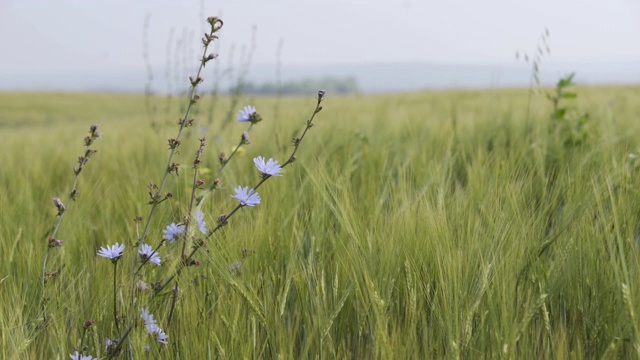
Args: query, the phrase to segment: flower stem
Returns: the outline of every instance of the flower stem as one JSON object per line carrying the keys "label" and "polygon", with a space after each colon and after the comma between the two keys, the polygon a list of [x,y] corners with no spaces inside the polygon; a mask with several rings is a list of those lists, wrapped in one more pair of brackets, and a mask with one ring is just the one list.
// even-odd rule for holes
{"label": "flower stem", "polygon": [[[164,289],[179,275],[183,268],[187,266],[195,254],[200,248],[202,246],[194,246],[194,248],[186,258],[182,258],[175,272],[159,287],[155,291],[148,301],[150,304],[155,298]],[[282,167],[289,165],[295,161],[295,154],[300,144],[308,131],[313,125],[313,118],[323,109],[320,105],[323,97],[319,94],[316,107],[311,117],[306,122],[306,126],[301,136],[295,140],[294,149],[289,157],[289,160],[282,165]],[[217,226],[211,230],[204,240],[210,239],[215,232],[225,225],[228,220],[244,205],[238,204],[226,217],[225,221],[219,222]],[[113,353],[117,353],[121,347],[123,342],[128,336],[135,324],[135,322],[130,323],[130,324],[122,337]],[[253,189],[256,190],[272,176],[268,175],[261,178],[261,179]],[[110,353],[108,359],[113,357]],[[177,283],[176,285],[176,291],[177,293]],[[173,312],[173,307],[170,311]]]}
{"label": "flower stem", "polygon": [[[244,143],[244,139],[241,139],[237,146],[234,149],[230,155],[222,164],[220,168],[216,174],[213,178],[214,180],[220,177],[221,173],[237,152]],[[215,190],[216,184],[215,182],[212,182],[211,186],[206,190],[202,196],[196,199],[197,202],[196,205],[200,206],[209,194]],[[248,133],[250,132],[254,124],[252,122],[246,131]]]}
{"label": "flower stem", "polygon": [[[183,131],[186,126],[192,106],[195,102],[193,100],[198,83],[192,83],[190,88],[188,105],[186,109],[184,117],[182,119],[178,133],[175,139],[179,140]],[[173,158],[177,150],[177,146],[172,146],[161,182],[157,190],[156,194],[161,194],[170,171]],[[149,229],[152,218],[159,203],[159,201],[153,201],[142,233],[138,239],[138,245],[145,239]],[[205,44],[200,65],[197,71],[196,79],[198,79],[206,63],[205,59],[209,44]],[[132,284],[131,294],[130,311],[133,310],[135,290],[135,280]],[[134,257],[132,271],[135,277],[137,265],[137,257]],[[213,24],[209,36],[213,36],[217,30]]]}
{"label": "flower stem", "polygon": [[321,103],[323,99],[324,93],[322,96],[318,95],[316,107],[311,117],[307,120],[305,129],[300,137],[294,140],[294,149],[289,158],[282,166],[283,168],[288,165],[295,161],[295,155],[301,143],[309,129],[313,126],[313,121],[316,115],[322,110]]}
{"label": "flower stem", "polygon": [[82,335],[79,349],[83,349],[84,345],[84,341],[87,330],[87,328],[84,328],[83,331]]}
{"label": "flower stem", "polygon": [[[200,141],[200,145],[195,158],[193,167],[194,171],[190,200],[188,211],[189,215],[189,221],[186,222],[185,227],[185,238],[183,241],[181,253],[181,259],[185,259],[185,253],[188,240],[188,234],[189,228],[193,221],[193,211],[194,205],[196,201],[196,191],[198,188],[198,170],[205,144],[205,138],[203,137]],[[175,306],[177,299],[178,285],[176,280],[176,285],[174,289],[170,311],[167,322],[167,327],[170,326]]]}
{"label": "flower stem", "polygon": [[120,335],[120,331],[118,323],[117,312],[117,261],[118,260],[114,261],[114,268],[113,289],[113,293],[114,297],[113,306],[113,313],[116,329],[119,335]]}
{"label": "flower stem", "polygon": [[[178,280],[176,280],[176,283],[173,290],[173,295],[169,314],[167,322],[167,327],[169,327],[171,323],[172,317],[174,312],[177,299],[178,287]],[[177,275],[175,276],[179,276],[179,272],[175,274]]]}
{"label": "flower stem", "polygon": [[[229,162],[234,156],[240,148],[245,142],[244,138],[241,138],[240,142],[238,144],[230,155],[222,165],[221,167],[214,178],[216,178],[220,176],[223,170]],[[249,127],[246,131],[248,132],[246,133],[250,132],[254,124],[252,122]],[[211,187],[210,190],[213,190],[213,187]]]}
{"label": "flower stem", "polygon": [[[316,107],[311,117],[306,122],[306,126],[301,136],[297,138],[294,145],[294,149],[289,157],[289,160],[282,165],[282,168],[293,163],[295,160],[295,153],[297,152],[298,148],[308,131],[313,125],[313,120],[316,114],[318,114],[322,109],[321,104],[323,97],[319,95],[317,101]],[[200,247],[201,246],[196,246],[186,258],[183,258],[181,263],[176,270],[176,271],[160,288],[156,290],[156,294],[165,288],[175,277],[179,275],[183,267],[185,267],[193,257]],[[217,230],[218,230],[243,206],[239,203],[227,216],[225,222],[218,223],[218,225],[211,230],[204,240],[209,240]],[[272,176],[267,174],[252,188],[256,190]]]}
{"label": "flower stem", "polygon": [[[197,100],[194,96],[197,85],[201,82],[200,74],[205,66],[206,62],[215,58],[214,54],[207,56],[207,51],[211,42],[217,38],[214,34],[222,28],[223,24],[222,20],[216,17],[210,17],[207,20],[211,26],[211,30],[203,39],[204,48],[199,66],[197,72],[196,77],[191,79],[191,85],[189,93],[189,101],[186,109],[185,114],[180,123],[180,128],[177,136],[174,140],[178,140],[189,121],[189,116],[192,106]],[[138,238],[138,246],[145,239],[155,210],[160,202],[154,195],[151,208],[142,233]],[[177,146],[171,146],[171,150],[163,176],[162,180],[155,194],[160,195],[171,169],[173,156],[176,152]],[[135,276],[139,270],[137,267],[137,256],[135,256],[133,262],[132,271],[133,277],[132,281],[130,306],[129,311],[133,311],[135,295]],[[133,327],[134,321],[127,329],[125,333],[120,339],[117,346],[112,353],[109,354],[108,359],[112,358],[113,354],[117,354],[122,347],[124,341],[127,337]]]}
{"label": "flower stem", "polygon": [[[62,212],[59,208],[58,219],[55,225],[47,239],[47,244],[50,239],[54,239],[71,202],[71,200],[75,200],[75,196],[77,195],[77,186],[79,175],[86,164],[86,159],[85,162],[81,162],[76,170],[74,167],[74,178],[72,188],[66,201],[63,204]],[[46,281],[47,273],[46,273],[48,257],[52,247],[48,245],[43,261],[42,270],[42,295],[41,300],[44,322],[46,323],[47,319],[46,304]],[[86,143],[84,155],[88,159],[91,151],[90,149],[92,142]],[[99,136],[98,133],[95,133],[96,137]],[[92,137],[94,134],[92,131]],[[95,131],[92,126],[93,131]]]}

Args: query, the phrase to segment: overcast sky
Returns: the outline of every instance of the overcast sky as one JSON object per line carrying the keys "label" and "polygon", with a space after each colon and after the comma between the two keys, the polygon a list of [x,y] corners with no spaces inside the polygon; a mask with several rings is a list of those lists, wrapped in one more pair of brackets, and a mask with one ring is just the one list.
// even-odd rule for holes
{"label": "overcast sky", "polygon": [[283,40],[282,63],[291,65],[399,62],[426,62],[480,64],[514,64],[516,51],[532,53],[544,28],[550,29],[551,62],[627,62],[640,60],[640,0],[462,0],[317,0],[231,0],[227,1],[173,0],[0,0],[0,82],[3,75],[109,71],[143,67],[143,32],[145,16],[149,15],[149,51],[154,67],[166,64],[170,34],[173,28],[172,48],[185,33],[190,40],[189,54],[199,54],[198,42],[204,29],[203,15],[219,15],[225,20],[220,43],[221,62],[231,51],[231,46],[236,45],[236,60],[242,46],[249,45],[254,24],[257,43],[253,64],[275,64],[277,44]]}

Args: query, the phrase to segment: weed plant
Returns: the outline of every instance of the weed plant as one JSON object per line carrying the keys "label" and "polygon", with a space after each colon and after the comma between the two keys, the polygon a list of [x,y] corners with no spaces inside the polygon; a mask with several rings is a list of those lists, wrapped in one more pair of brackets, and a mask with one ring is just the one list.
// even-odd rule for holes
{"label": "weed plant", "polygon": [[[140,319],[146,332],[162,346],[154,351],[153,343],[147,343],[143,348],[145,353],[164,353],[163,345],[169,345],[169,336],[164,329],[168,329],[172,324],[179,297],[183,296],[179,283],[180,276],[184,269],[190,266],[200,266],[201,262],[195,256],[199,249],[205,249],[215,233],[228,225],[232,217],[245,207],[254,207],[262,202],[257,191],[270,177],[282,175],[282,169],[296,161],[296,152],[313,123],[315,116],[322,110],[321,103],[325,94],[322,90],[318,92],[316,106],[301,135],[292,138],[293,149],[283,165],[271,158],[267,160],[261,156],[253,158],[261,179],[251,188],[238,186],[232,196],[239,202],[227,213],[219,214],[215,226],[209,227],[202,206],[204,199],[222,186],[221,172],[242,147],[250,144],[249,131],[263,119],[253,106],[245,106],[237,116],[238,122],[250,124],[229,156],[222,152],[218,155],[219,170],[207,190],[200,170],[206,144],[206,137],[198,138],[199,144],[193,162],[190,190],[174,213],[184,212],[182,217],[166,226],[160,241],[150,245],[148,239],[153,232],[151,224],[159,205],[173,199],[173,193],[164,189],[170,175],[178,176],[186,168],[173,160],[182,145],[184,131],[194,125],[196,120],[190,117],[192,108],[201,100],[195,89],[204,80],[200,75],[206,64],[216,58],[216,54],[207,51],[210,44],[216,41],[223,22],[218,17],[209,17],[210,30],[202,39],[204,49],[196,75],[189,78],[190,88],[185,115],[178,120],[179,129],[176,136],[168,139],[169,155],[159,186],[151,181],[147,187],[149,211],[147,217],[135,216],[135,231],[134,254],[125,257],[126,243],[101,246],[96,255],[100,258],[109,259],[113,265],[112,288],[112,323],[109,329],[112,335],[104,338],[104,355],[107,359],[122,356],[133,359],[140,354],[140,339],[133,339],[132,330],[137,327]],[[35,328],[44,332],[51,328],[53,320],[47,308],[50,302],[51,282],[61,275],[65,265],[49,270],[52,265],[48,263],[51,253],[64,245],[64,241],[57,238],[62,221],[72,203],[78,199],[80,193],[77,186],[80,173],[97,152],[92,146],[102,137],[97,124],[93,124],[84,140],[85,150],[78,158],[78,165],[73,167],[74,178],[66,202],[55,196],[52,202],[57,212],[53,227],[45,233],[47,249],[42,263],[41,282],[40,319],[36,319]],[[97,321],[90,319],[83,323],[81,340],[70,355],[72,359],[92,360],[93,356],[87,354],[91,349],[101,357],[101,346],[85,336]],[[129,281],[118,275],[118,264],[128,257],[132,263]],[[168,259],[169,264],[165,266],[166,273],[163,278],[151,280],[148,276],[158,276],[147,267],[165,265]],[[167,307],[166,326],[149,309],[159,307]],[[145,109],[149,116],[151,93],[145,91]],[[237,272],[242,264],[236,260],[228,271]],[[125,300],[127,286],[131,288],[129,299]],[[151,129],[158,131],[157,123],[151,122]],[[164,263],[161,257],[161,250],[166,251]]]}
{"label": "weed plant", "polygon": [[[220,142],[198,141],[197,118],[189,136],[178,138],[166,128],[150,131],[143,96],[92,94],[0,94],[0,146],[4,171],[0,172],[0,359],[68,358],[69,354],[127,358],[473,358],[637,358],[640,344],[638,321],[640,214],[638,185],[640,173],[639,87],[573,88],[574,96],[555,102],[533,96],[528,116],[528,90],[472,91],[334,97],[296,154],[301,158],[259,189],[260,203],[253,208],[230,197],[237,185],[255,187],[266,178],[258,173],[252,159],[262,156],[288,160],[293,149],[284,139],[298,138],[310,107],[318,111],[319,98],[280,98],[279,123],[269,123],[275,98],[257,98],[254,104],[263,121],[251,127],[251,145],[238,146],[251,123],[234,123],[218,133]],[[77,186],[73,186],[73,173],[65,161],[85,152],[78,128],[99,122],[103,137],[90,145],[98,150],[79,175]],[[50,200],[56,196],[65,201],[64,217],[54,238],[64,243],[49,250],[48,244],[60,210]],[[97,253],[117,242],[125,248],[117,266]],[[145,264],[137,254],[144,242],[160,254],[160,266],[148,251]],[[585,137],[571,137],[585,112],[589,114]],[[160,189],[148,188],[149,180],[161,178],[168,168],[174,170]],[[220,97],[214,118],[223,118],[232,99]],[[168,163],[166,135],[182,142]],[[42,287],[42,265],[48,253],[47,272],[58,270]],[[204,214],[208,235],[199,232],[197,210]],[[226,164],[215,191],[208,191],[222,164]],[[67,202],[65,195],[79,188],[78,200]],[[171,244],[166,235],[185,226]],[[194,106],[207,106],[212,99],[204,97]],[[258,114],[246,108],[242,120]],[[559,108],[568,109],[559,123]],[[565,79],[561,93],[570,92]],[[150,97],[159,105],[165,97]]]}

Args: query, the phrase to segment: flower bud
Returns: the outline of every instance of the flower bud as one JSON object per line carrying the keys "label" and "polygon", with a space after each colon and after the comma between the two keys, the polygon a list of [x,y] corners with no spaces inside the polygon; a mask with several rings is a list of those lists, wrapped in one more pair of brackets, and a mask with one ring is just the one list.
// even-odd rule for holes
{"label": "flower bud", "polygon": [[100,139],[102,136],[102,134],[96,131],[99,127],[99,125],[98,124],[94,124],[90,126],[90,135],[92,139]]}
{"label": "flower bud", "polygon": [[50,238],[48,241],[48,247],[50,248],[59,247],[63,245],[63,241],[58,239]]}
{"label": "flower bud", "polygon": [[255,112],[251,114],[249,120],[252,124],[256,124],[261,121],[262,121],[262,119],[261,115],[256,112]]}
{"label": "flower bud", "polygon": [[211,190],[217,189],[221,186],[222,182],[221,179],[217,178],[216,177],[213,181],[211,188]]}
{"label": "flower bud", "polygon": [[161,280],[156,281],[151,283],[151,288],[155,291],[159,291],[162,287],[163,281]]}
{"label": "flower bud", "polygon": [[180,145],[180,140],[177,140],[173,138],[169,138],[171,139],[168,139],[169,148],[172,149],[174,149]]}
{"label": "flower bud", "polygon": [[199,77],[195,79],[191,76],[189,76],[190,84],[191,82],[192,87],[194,87],[203,82],[204,79],[202,77],[198,76]]}
{"label": "flower bud", "polygon": [[179,164],[177,163],[172,163],[167,170],[168,174],[169,173],[175,172],[176,175],[179,175],[178,170],[179,172]]}
{"label": "flower bud", "polygon": [[223,21],[217,17],[210,17],[206,19],[208,20],[207,21],[211,26],[211,32],[214,33],[220,30],[223,25]]}
{"label": "flower bud", "polygon": [[201,264],[199,260],[195,259],[191,259],[191,260],[188,265],[189,266],[194,266],[199,267]]}
{"label": "flower bud", "polygon": [[242,138],[241,136],[242,143],[246,145],[250,144],[249,135],[246,131],[242,133]]}
{"label": "flower bud", "polygon": [[96,320],[88,320],[82,325],[83,329],[87,329],[92,326],[94,325],[95,321]]}
{"label": "flower bud", "polygon": [[58,213],[59,215],[65,212],[65,207],[59,197],[54,197],[53,200],[54,205],[55,205],[58,210]]}

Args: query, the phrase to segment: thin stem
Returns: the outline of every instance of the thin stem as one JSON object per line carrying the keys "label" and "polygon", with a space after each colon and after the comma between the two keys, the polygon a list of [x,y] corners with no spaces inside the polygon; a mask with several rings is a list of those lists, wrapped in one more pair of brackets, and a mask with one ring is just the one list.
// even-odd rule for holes
{"label": "thin stem", "polygon": [[[81,161],[77,170],[73,169],[75,174],[71,190],[67,199],[63,204],[62,210],[59,209],[58,220],[47,240],[54,239],[71,202],[71,201],[77,193],[77,188],[76,188],[79,176],[91,153],[90,148],[92,142],[86,144],[84,155],[86,157],[85,162]],[[44,321],[46,322],[47,319],[45,297],[46,299],[46,273],[48,257],[52,247],[49,243],[43,260],[42,273],[42,294],[41,301]],[[96,138],[100,135],[95,132]],[[91,131],[95,131],[92,125]],[[92,132],[92,138],[94,133]]]}
{"label": "thin stem", "polygon": [[202,138],[200,146],[196,154],[196,158],[194,161],[194,176],[193,176],[191,193],[189,207],[188,206],[189,217],[189,221],[185,225],[185,240],[184,240],[181,252],[181,256],[184,256],[187,243],[187,236],[189,228],[193,220],[192,214],[193,208],[195,202],[198,178],[198,171],[200,159],[204,146],[204,138]]}
{"label": "thin stem", "polygon": [[87,330],[86,326],[84,329],[83,327],[83,331],[82,335],[79,349],[83,349],[84,345],[84,341]]}
{"label": "thin stem", "polygon": [[[55,238],[55,237],[60,226],[63,218],[67,211],[67,206],[71,203],[72,195],[76,189],[76,186],[79,175],[79,173],[75,175],[74,180],[72,187],[72,190],[66,201],[63,205],[65,206],[65,210],[60,213],[58,217],[58,220],[49,238]],[[52,247],[48,247],[43,263],[42,278],[43,288],[45,284],[46,265],[49,252]]]}
{"label": "thin stem", "polygon": [[[228,158],[223,163],[221,167],[216,174],[214,178],[218,178],[221,174],[223,170],[226,166],[231,160],[240,148],[244,143],[244,138],[241,138],[240,142],[238,144]],[[250,132],[254,124],[252,122],[249,127],[249,128],[245,131]],[[214,186],[212,185],[209,189],[210,191],[214,190]]]}
{"label": "thin stem", "polygon": [[114,320],[118,334],[120,335],[120,331],[118,323],[117,312],[117,259],[114,263],[114,268],[113,289],[114,298],[113,305],[113,310]]}
{"label": "thin stem", "polygon": [[[181,252],[181,259],[184,259],[187,243],[188,239],[189,229],[193,221],[193,208],[196,201],[196,191],[198,187],[198,171],[200,160],[205,144],[205,138],[203,137],[200,141],[200,146],[196,152],[196,156],[193,167],[194,171],[190,200],[188,211],[189,215],[189,221],[186,222],[185,227],[185,237],[183,241]],[[175,305],[177,300],[178,284],[176,283],[172,299],[171,308],[168,318],[167,323],[167,327],[169,327],[171,322],[174,311]]]}
{"label": "thin stem", "polygon": [[[177,141],[180,137],[189,120],[188,120],[192,105],[197,101],[194,97],[196,88],[201,80],[200,75],[207,61],[214,59],[216,55],[207,56],[207,51],[211,42],[218,37],[213,34],[222,28],[224,22],[216,17],[211,17],[207,19],[211,26],[211,31],[203,37],[204,47],[201,60],[196,75],[195,80],[191,79],[191,87],[189,93],[189,102],[184,115],[180,123],[180,128],[175,139]],[[143,233],[138,238],[137,246],[146,238],[152,218],[159,203],[157,198],[161,193],[164,187],[167,177],[171,170],[173,156],[176,152],[177,145],[171,147],[171,149],[160,185],[154,195],[151,208],[144,227]],[[132,323],[124,334],[120,339],[115,349],[109,354],[108,359],[112,358],[114,354],[118,354],[124,341],[130,332],[134,323]],[[130,312],[133,310],[135,294],[135,281],[132,281],[131,293]],[[134,280],[139,269],[137,269],[137,256],[135,256],[133,261],[132,272]]]}
{"label": "thin stem", "polygon": [[[182,119],[178,133],[175,139],[179,140],[182,133],[187,124],[192,105],[196,102],[193,101],[196,88],[198,84],[196,81],[196,83],[192,83],[189,94],[189,101],[183,118]],[[170,168],[172,164],[173,157],[178,146],[172,146],[161,182],[155,195],[161,194],[168,176],[170,172]],[[152,218],[159,203],[159,201],[153,201],[141,236],[138,237],[138,245],[146,238]],[[201,61],[195,79],[201,78],[200,77],[201,72],[205,65],[206,61],[204,60],[208,49],[208,43],[204,47]],[[133,281],[131,295],[130,310],[134,309],[133,308],[135,289],[135,281]],[[132,271],[135,276],[137,265],[137,257],[134,257]],[[209,36],[213,36],[214,32],[217,31],[213,25]]]}
{"label": "thin stem", "polygon": [[[176,303],[177,299],[178,287],[178,280],[176,280],[176,283],[173,290],[173,295],[169,314],[167,322],[167,327],[170,327],[171,322],[175,308]],[[179,277],[179,272],[175,275]]]}
{"label": "thin stem", "polygon": [[[200,205],[206,198],[210,193],[214,191],[216,186],[215,179],[219,178],[222,172],[226,166],[228,164],[244,143],[244,138],[243,137],[230,155],[222,164],[220,168],[213,178],[214,180],[211,185],[204,193],[201,197],[197,199],[197,205]],[[254,124],[252,122],[246,131],[246,132],[250,132]]]}
{"label": "thin stem", "polygon": [[42,295],[41,302],[43,314],[43,320],[46,324],[47,320],[46,305],[45,297],[46,293],[45,294],[46,288],[46,268],[48,256],[51,249],[52,248],[48,246],[45,254],[43,262],[42,275]]}
{"label": "thin stem", "polygon": [[114,355],[119,354],[120,351],[122,347],[122,345],[125,339],[126,339],[133,328],[135,322],[132,322],[132,323],[127,329],[125,333],[121,336],[119,341],[117,343],[116,347],[111,350],[108,354],[107,359],[110,359],[114,357]]}
{"label": "thin stem", "polygon": [[282,166],[282,168],[292,163],[295,159],[295,155],[301,143],[309,129],[313,126],[313,122],[315,115],[319,113],[322,109],[321,104],[323,97],[319,95],[317,101],[316,107],[311,117],[307,120],[305,129],[300,137],[294,140],[294,149],[289,158]]}

